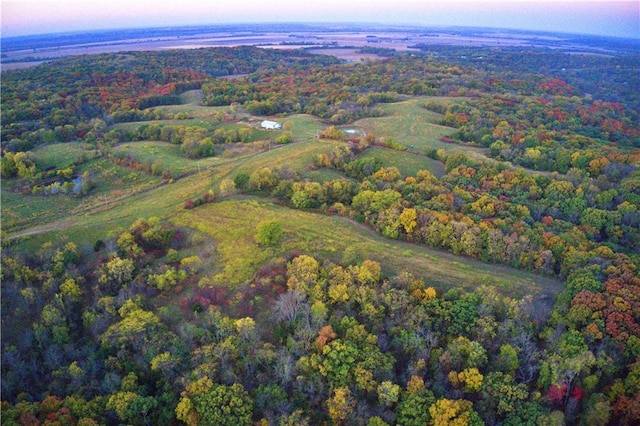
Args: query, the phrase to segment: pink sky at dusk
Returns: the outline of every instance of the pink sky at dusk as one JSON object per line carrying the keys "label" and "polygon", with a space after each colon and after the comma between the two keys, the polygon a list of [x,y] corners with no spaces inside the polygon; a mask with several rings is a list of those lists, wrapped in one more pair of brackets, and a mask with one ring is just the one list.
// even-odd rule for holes
{"label": "pink sky at dusk", "polygon": [[435,26],[472,26],[607,35],[640,38],[640,1],[531,0],[451,0],[447,1],[409,0],[331,0],[296,2],[285,0],[234,0],[230,1],[210,0],[115,0],[107,1],[85,0],[1,0],[2,37],[22,35],[100,29],[174,26],[204,24],[255,22],[362,22]]}

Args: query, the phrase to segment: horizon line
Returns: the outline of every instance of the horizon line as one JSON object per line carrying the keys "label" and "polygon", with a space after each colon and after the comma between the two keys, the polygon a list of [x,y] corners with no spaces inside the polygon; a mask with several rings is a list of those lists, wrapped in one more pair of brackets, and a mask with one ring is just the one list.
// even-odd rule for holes
{"label": "horizon line", "polygon": [[67,31],[55,31],[5,36],[0,32],[0,40],[58,35],[72,35],[98,33],[102,34],[121,31],[187,29],[226,27],[246,25],[263,26],[293,26],[298,25],[313,26],[350,25],[359,26],[372,25],[389,29],[427,29],[450,30],[460,29],[475,30],[500,31],[529,34],[548,34],[568,36],[577,36],[636,41],[640,41],[640,33],[637,37],[581,32],[559,31],[536,29],[517,28],[486,26],[442,25],[424,25],[413,23],[388,23],[365,21],[283,21],[279,22],[249,21],[236,21],[238,22],[169,25],[143,25],[137,26],[73,30]]}

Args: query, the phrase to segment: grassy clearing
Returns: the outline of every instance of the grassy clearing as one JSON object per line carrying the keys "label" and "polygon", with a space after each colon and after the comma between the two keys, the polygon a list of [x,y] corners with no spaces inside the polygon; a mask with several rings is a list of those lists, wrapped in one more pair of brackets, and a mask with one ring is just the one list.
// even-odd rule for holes
{"label": "grassy clearing", "polygon": [[[347,219],[291,209],[264,200],[247,197],[232,198],[192,210],[184,210],[184,200],[196,197],[241,172],[250,174],[261,167],[286,167],[316,181],[327,181],[343,176],[335,170],[312,170],[307,167],[318,153],[329,153],[343,142],[314,139],[317,132],[326,126],[316,118],[304,114],[279,119],[297,142],[283,146],[271,144],[271,150],[256,152],[259,143],[244,155],[228,158],[224,156],[200,160],[189,160],[183,157],[178,146],[160,142],[147,141],[120,145],[115,150],[133,155],[140,161],[157,162],[177,173],[193,173],[170,184],[163,184],[161,179],[115,165],[106,159],[98,158],[84,163],[79,171],[90,170],[97,185],[88,196],[81,199],[66,197],[34,197],[2,192],[2,209],[3,229],[9,231],[26,228],[23,239],[16,241],[20,249],[32,251],[53,238],[68,239],[87,249],[97,240],[113,238],[126,229],[137,219],[155,216],[189,227],[216,241],[211,272],[213,281],[220,285],[235,285],[249,280],[262,265],[274,256],[284,256],[294,249],[325,259],[341,260],[346,248],[354,248],[364,256],[380,262],[387,274],[394,275],[404,270],[412,271],[431,285],[443,288],[461,287],[472,288],[482,284],[494,285],[506,294],[517,296],[542,291],[559,292],[559,281],[502,267],[491,265],[410,244],[389,240],[378,235],[368,228]],[[440,135],[449,134],[454,130],[432,124],[437,115],[421,108],[427,98],[417,98],[384,107],[389,116],[362,120],[355,125],[379,136],[389,136],[406,145],[413,144],[417,149],[431,147],[453,150],[462,147],[440,143],[437,139]],[[404,175],[414,175],[419,169],[427,169],[437,176],[443,175],[442,164],[415,154],[374,147],[365,152],[364,156],[376,156],[387,166],[397,166]],[[267,219],[278,219],[283,225],[287,235],[279,247],[266,249],[256,244],[254,237],[257,224]],[[59,166],[70,157],[75,159],[81,148],[73,143],[43,148],[38,154],[42,163]],[[266,138],[276,138],[279,132],[266,132]],[[139,122],[123,125],[140,126]],[[184,104],[185,108],[201,108]]]}
{"label": "grassy clearing", "polygon": [[177,175],[198,170],[215,165],[221,161],[218,157],[213,157],[194,160],[186,158],[179,148],[181,146],[165,142],[147,141],[121,144],[114,148],[114,152],[131,156],[141,162],[155,163],[156,161],[160,163],[162,169],[168,169],[173,175]]}
{"label": "grassy clearing", "polygon": [[419,170],[429,170],[434,176],[441,177],[446,173],[442,162],[434,160],[424,156],[418,155],[405,151],[397,151],[381,147],[373,147],[366,150],[361,156],[361,158],[369,158],[374,157],[379,159],[382,163],[384,167],[394,166],[398,168],[403,176],[415,176]]}
{"label": "grassy clearing", "polygon": [[300,140],[306,140],[315,139],[318,133],[327,127],[317,117],[305,114],[300,114],[282,118],[275,119],[283,123],[284,128],[291,132],[292,138],[297,141]]}
{"label": "grassy clearing", "polygon": [[304,176],[308,179],[312,181],[323,183],[332,181],[338,179],[350,179],[344,174],[337,170],[325,168],[314,170],[309,170],[305,171]]}
{"label": "grassy clearing", "polygon": [[[205,191],[209,188],[208,173],[202,173],[153,190],[100,206],[89,212],[50,223],[45,233],[28,237],[20,243],[23,250],[36,250],[53,237],[72,241],[87,249],[98,239],[114,238],[129,227],[136,219],[154,216],[172,219],[176,224],[194,229],[215,240],[216,251],[210,278],[218,285],[232,286],[248,281],[262,265],[274,256],[284,256],[294,249],[325,259],[340,261],[345,250],[350,246],[366,257],[380,262],[386,273],[392,276],[404,270],[409,270],[429,284],[444,289],[456,287],[473,288],[482,284],[494,285],[503,293],[517,297],[542,291],[556,293],[561,290],[559,281],[503,267],[490,265],[419,246],[386,239],[376,234],[368,228],[344,218],[327,216],[310,212],[289,209],[264,200],[251,198],[229,199],[190,210],[182,209],[184,199]],[[278,248],[263,248],[254,241],[257,223],[271,219],[280,220],[287,235]]]}
{"label": "grassy clearing", "polygon": [[235,163],[232,178],[236,174],[242,172],[250,174],[257,169],[265,167],[274,168],[283,167],[287,167],[291,170],[299,172],[302,176],[307,176],[311,171],[307,169],[307,166],[312,163],[314,156],[320,153],[329,153],[343,142],[324,140],[311,140],[309,141],[277,146],[272,145],[272,149],[268,151],[256,154],[243,158],[238,159]]}
{"label": "grassy clearing", "polygon": [[[421,105],[424,105],[426,103],[432,103],[446,107],[454,105],[458,105],[472,98],[469,97],[455,97],[433,96],[429,96],[423,97],[416,98],[421,100]],[[439,117],[441,115],[435,114]]]}
{"label": "grassy clearing", "polygon": [[39,170],[45,170],[51,168],[55,168],[62,169],[73,165],[79,157],[86,155],[93,156],[95,153],[88,144],[80,143],[59,143],[39,147],[31,153],[36,163]]}
{"label": "grassy clearing", "polygon": [[147,188],[160,182],[159,178],[145,174],[139,171],[119,166],[104,158],[99,158],[83,164],[79,167],[79,172],[89,171],[96,186],[92,190],[92,194],[99,193],[107,193],[113,196],[118,196],[123,192],[135,192]]}
{"label": "grassy clearing", "polygon": [[[354,247],[366,257],[380,262],[386,274],[395,275],[404,270],[409,270],[429,284],[445,289],[456,287],[473,288],[482,284],[495,286],[507,295],[518,296],[545,291],[556,293],[561,289],[558,281],[524,272],[487,264],[414,245],[385,239],[365,227],[344,218],[327,216],[309,212],[289,209],[264,200],[247,198],[222,201],[178,214],[174,220],[176,224],[189,227],[202,232],[216,241],[217,266],[212,273],[213,282],[220,285],[232,285],[244,282],[252,277],[261,265],[274,256],[285,256],[293,249],[312,254],[318,258],[340,261],[347,247]],[[262,220],[280,220],[285,231],[285,238],[279,247],[266,249],[258,245],[254,239],[256,227]]]}
{"label": "grassy clearing", "polygon": [[18,229],[22,229],[37,223],[46,223],[57,220],[64,217],[69,214],[70,210],[76,207],[80,204],[80,200],[73,197],[64,195],[48,196],[35,196],[12,193],[3,189],[1,193],[1,205],[2,229],[7,232],[11,232]]}
{"label": "grassy clearing", "polygon": [[[146,175],[138,171],[120,167],[103,158],[98,158],[82,164],[78,168],[79,174],[89,170],[95,185],[88,196],[81,198],[65,195],[26,195],[11,193],[3,189],[2,194],[2,229],[10,233],[33,226],[49,226],[52,221],[63,220],[67,221],[75,215],[86,213],[109,201],[121,200],[140,192],[146,191],[156,186],[162,181],[158,178]],[[65,146],[60,144],[57,149]],[[65,152],[64,148],[59,151]]]}
{"label": "grassy clearing", "polygon": [[164,111],[175,114],[180,113],[185,113],[194,118],[210,117],[220,112],[230,111],[228,106],[218,106],[214,107],[208,106],[203,106],[201,103],[203,95],[201,90],[191,90],[193,91],[188,91],[180,95],[181,104],[177,105],[166,105],[154,107],[155,110]]}
{"label": "grassy clearing", "polygon": [[386,115],[382,117],[361,119],[354,124],[364,129],[367,133],[371,133],[379,137],[392,137],[398,142],[408,147],[412,145],[419,150],[423,150],[427,148],[443,149],[447,151],[463,151],[467,153],[476,149],[442,142],[438,138],[452,135],[456,130],[452,128],[435,124],[441,115],[425,109],[423,105],[428,101],[454,102],[449,98],[417,97],[401,102],[381,105]]}
{"label": "grassy clearing", "polygon": [[[252,123],[256,124],[267,117],[260,117],[237,111],[235,116],[239,123],[218,123],[214,118],[217,114],[231,111],[229,106],[209,107],[200,105],[202,95],[200,91],[189,91],[181,95],[184,104],[176,105],[159,106],[154,109],[174,114],[184,113],[193,118],[181,120],[157,120],[153,121],[115,124],[112,128],[133,130],[144,124],[154,124],[196,126],[211,129],[222,127],[227,130]],[[306,114],[298,114],[289,116],[270,118],[282,123],[285,130],[281,131],[264,131],[257,129],[252,140],[269,139],[275,139],[285,131],[291,133],[293,139],[297,141],[307,140],[315,138],[318,132],[327,127],[319,118]]]}
{"label": "grassy clearing", "polygon": [[[21,249],[33,251],[52,238],[67,239],[89,250],[95,240],[113,238],[126,229],[137,219],[153,216],[173,220],[178,224],[190,227],[214,239],[216,250],[211,271],[213,282],[220,285],[235,285],[249,280],[259,267],[274,256],[284,256],[295,248],[323,259],[341,260],[346,249],[354,248],[365,256],[381,263],[387,274],[394,275],[403,270],[410,270],[430,284],[442,288],[462,287],[471,288],[483,284],[494,285],[506,294],[517,296],[541,291],[558,292],[558,281],[510,269],[482,263],[415,245],[389,240],[376,234],[368,228],[347,219],[291,209],[264,200],[244,197],[225,200],[191,210],[183,210],[184,199],[195,197],[242,171],[249,173],[260,167],[276,167],[285,165],[306,175],[319,174],[330,180],[341,175],[331,171],[310,171],[305,168],[316,153],[329,151],[342,142],[313,140],[284,146],[270,151],[233,159],[222,159],[208,169],[166,185],[151,181],[132,182],[128,190],[113,188],[134,172],[119,168],[103,159],[93,161],[93,169],[105,168],[99,173],[103,181],[92,196],[79,200],[32,198],[3,193],[3,218],[27,217],[27,221],[41,226],[28,230],[31,234],[18,243]],[[268,219],[280,220],[286,231],[286,238],[277,249],[266,249],[255,244],[254,237],[257,224]],[[9,216],[5,216],[5,197],[8,201]],[[103,196],[100,187],[108,191]]]}
{"label": "grassy clearing", "polygon": [[[217,121],[210,117],[202,117],[194,116],[194,118],[175,120],[159,120],[141,121],[133,122],[117,123],[110,127],[110,129],[121,130],[135,131],[141,126],[154,124],[162,126],[174,125],[174,126],[197,127],[201,127],[207,129],[212,130],[218,127]],[[188,108],[192,108],[192,106],[188,106]]]}
{"label": "grassy clearing", "polygon": [[[84,198],[72,208],[65,207],[64,214],[49,222],[35,221],[38,225],[25,231],[26,238],[17,243],[25,250],[37,250],[43,243],[52,239],[52,233],[58,238],[68,239],[80,245],[94,242],[98,239],[106,239],[114,237],[129,227],[136,219],[154,216],[166,219],[183,209],[185,199],[197,197],[211,188],[212,176],[210,171],[204,171],[179,180],[171,184],[162,185],[158,183],[136,191],[123,192],[120,196],[113,191],[106,193],[95,192],[91,197]],[[56,208],[50,204],[48,208]]]}

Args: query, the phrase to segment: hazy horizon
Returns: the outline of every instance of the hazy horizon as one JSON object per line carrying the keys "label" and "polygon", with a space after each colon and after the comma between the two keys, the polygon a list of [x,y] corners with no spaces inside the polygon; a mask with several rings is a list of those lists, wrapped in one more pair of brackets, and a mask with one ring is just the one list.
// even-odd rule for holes
{"label": "hazy horizon", "polygon": [[356,0],[347,2],[336,0],[312,1],[303,5],[281,0],[272,0],[267,3],[254,0],[239,0],[226,4],[213,4],[204,0],[184,0],[178,4],[164,4],[149,0],[128,1],[114,0],[107,2],[71,0],[58,1],[48,0],[2,0],[2,37],[6,37],[80,31],[173,26],[255,23],[340,23],[347,22],[389,25],[452,26],[480,27],[585,34],[640,39],[640,1],[549,1],[504,0],[482,1],[467,0],[431,1],[404,0],[395,2],[376,0]]}

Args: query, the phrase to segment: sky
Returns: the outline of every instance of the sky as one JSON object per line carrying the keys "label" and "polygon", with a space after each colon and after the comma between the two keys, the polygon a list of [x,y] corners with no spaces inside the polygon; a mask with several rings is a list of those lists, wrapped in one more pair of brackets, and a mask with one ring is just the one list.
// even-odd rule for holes
{"label": "sky", "polygon": [[640,0],[462,0],[200,0],[1,0],[1,37],[89,30],[229,23],[280,22],[355,22],[436,26],[467,26],[518,29],[616,36],[640,39]]}

